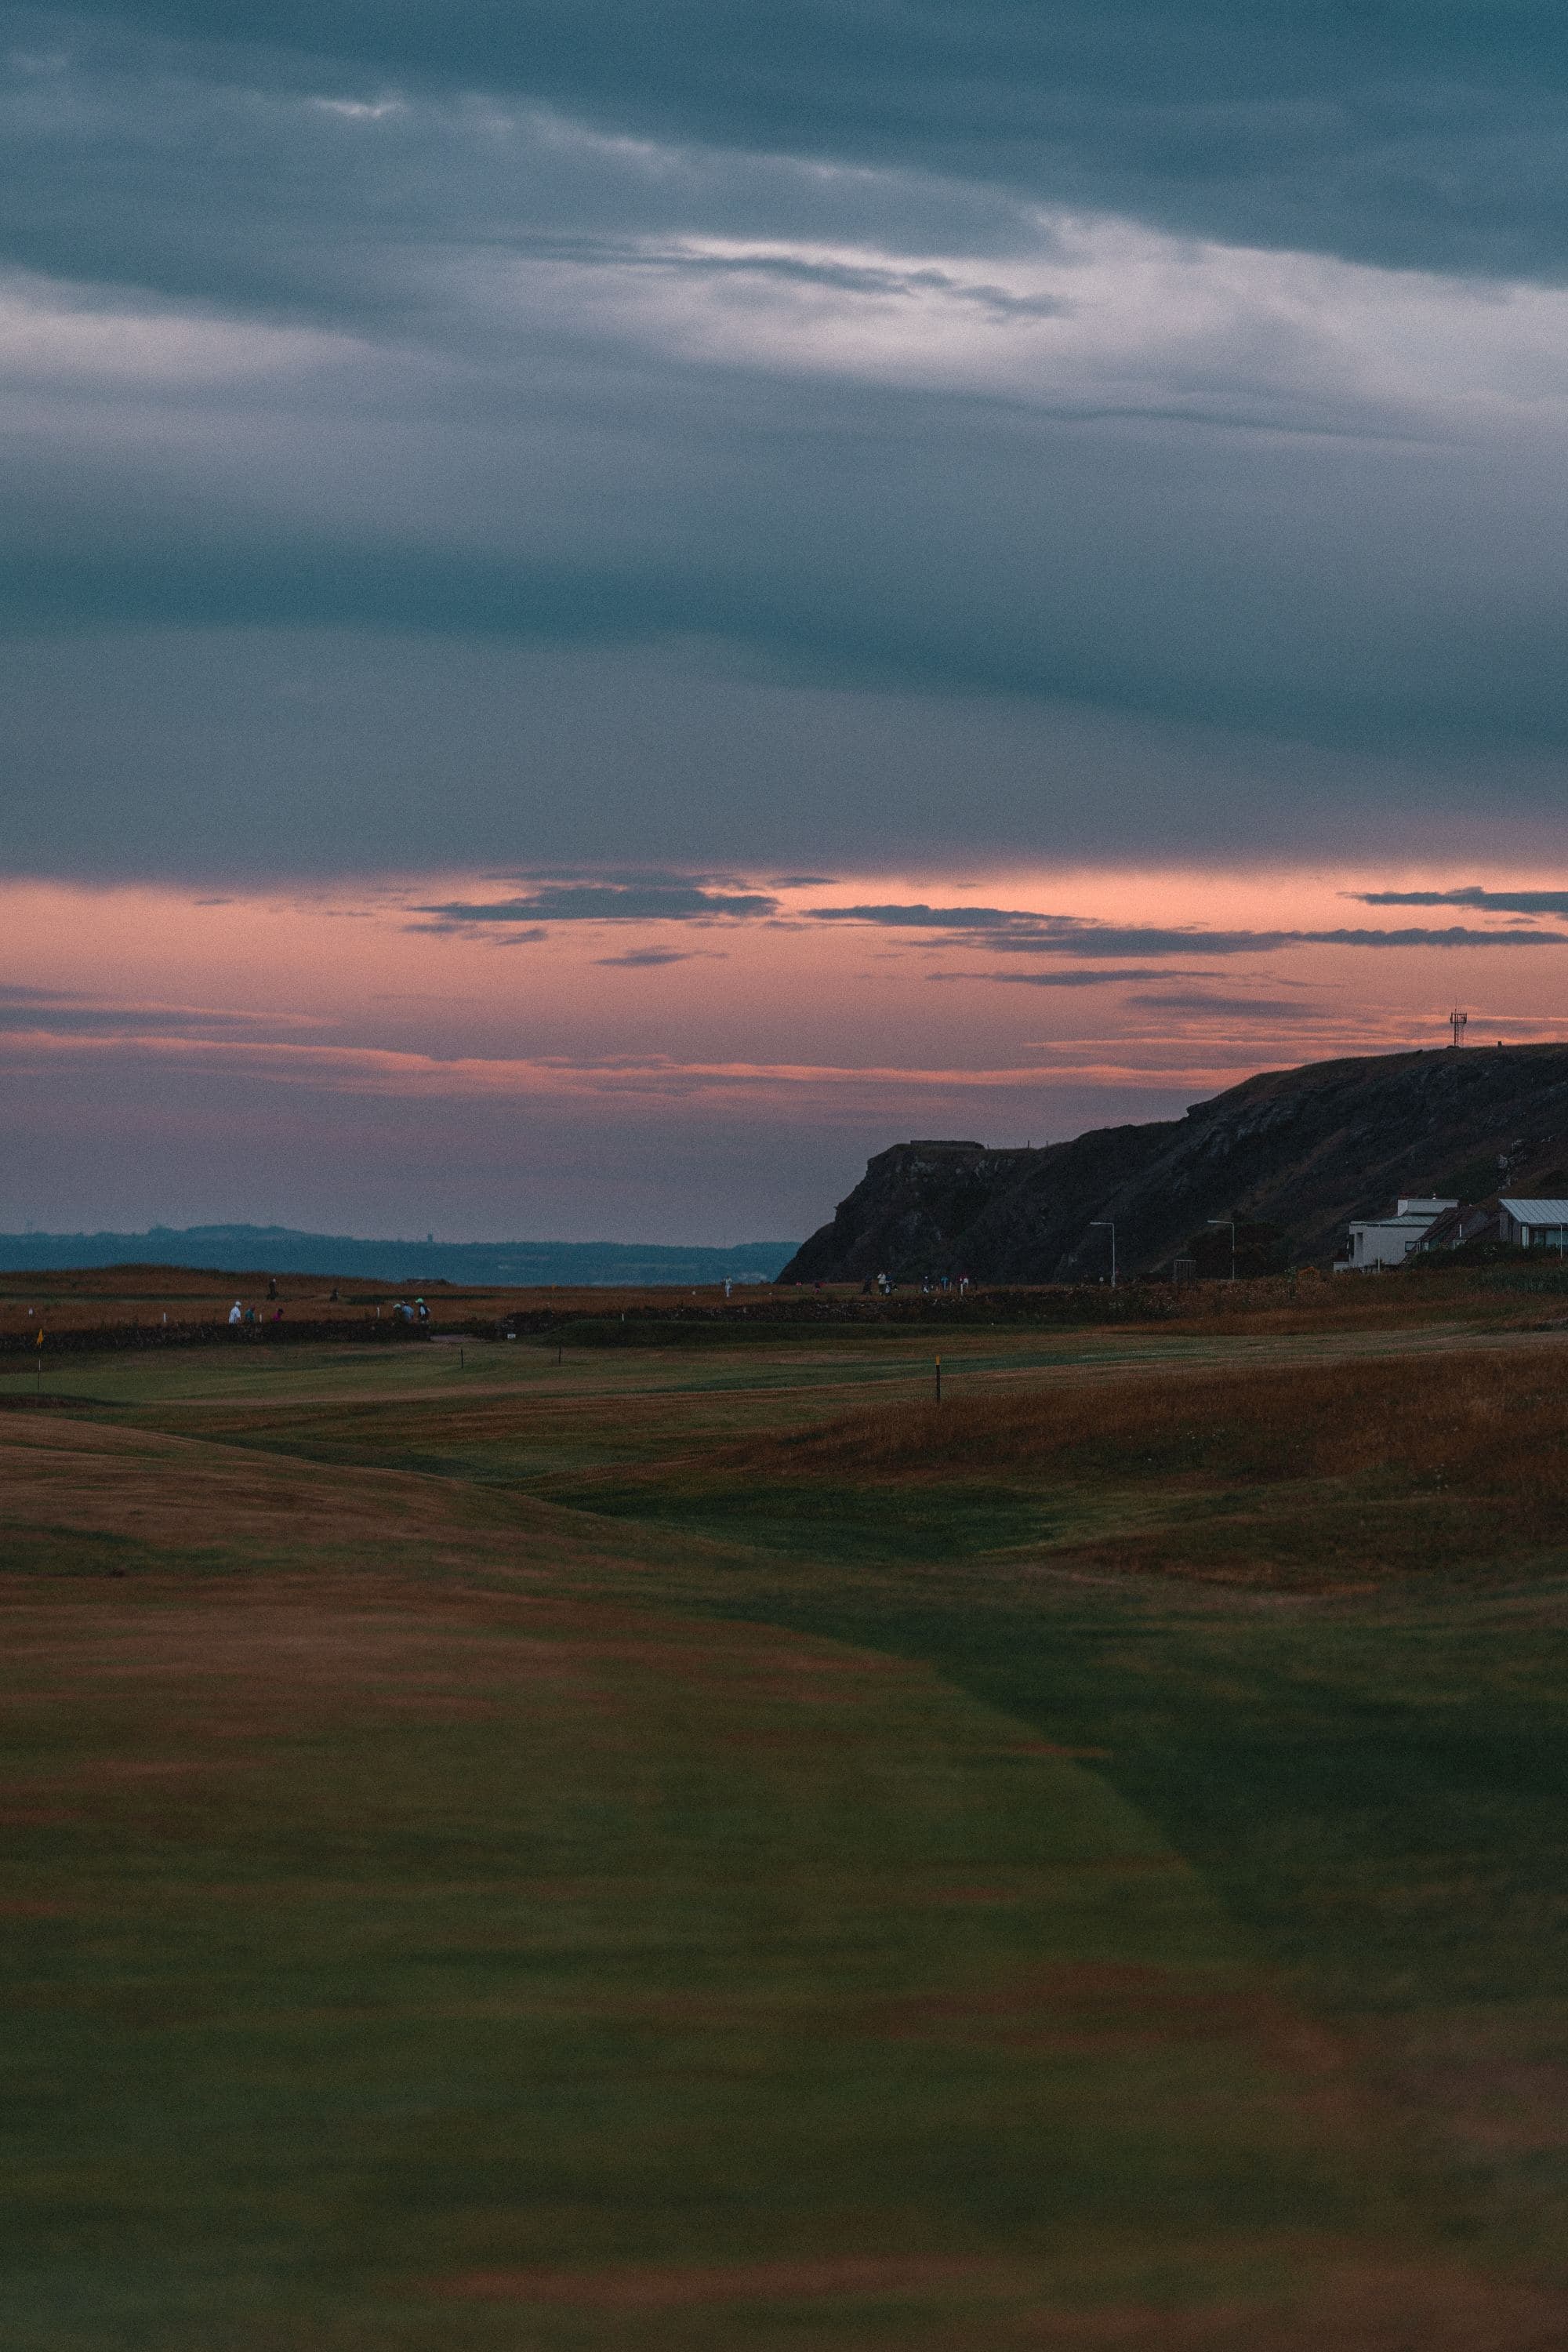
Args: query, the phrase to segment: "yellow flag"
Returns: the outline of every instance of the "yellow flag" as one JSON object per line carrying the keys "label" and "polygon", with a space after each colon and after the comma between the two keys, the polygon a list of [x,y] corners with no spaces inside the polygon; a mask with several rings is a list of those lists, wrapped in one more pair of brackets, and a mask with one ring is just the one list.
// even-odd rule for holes
{"label": "yellow flag", "polygon": [[40,1327],[37,1333],[36,1344],[40,1349],[44,1343],[44,1339],[45,1335],[43,1328]]}

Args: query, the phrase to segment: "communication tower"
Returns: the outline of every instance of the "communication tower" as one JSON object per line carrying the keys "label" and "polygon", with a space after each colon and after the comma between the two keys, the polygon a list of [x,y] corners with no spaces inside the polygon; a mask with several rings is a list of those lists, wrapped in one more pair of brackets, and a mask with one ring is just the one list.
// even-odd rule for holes
{"label": "communication tower", "polygon": [[1453,1041],[1456,1050],[1463,1045],[1463,1032],[1468,1024],[1468,1014],[1465,1011],[1456,1008],[1449,1015],[1449,1024],[1453,1033]]}

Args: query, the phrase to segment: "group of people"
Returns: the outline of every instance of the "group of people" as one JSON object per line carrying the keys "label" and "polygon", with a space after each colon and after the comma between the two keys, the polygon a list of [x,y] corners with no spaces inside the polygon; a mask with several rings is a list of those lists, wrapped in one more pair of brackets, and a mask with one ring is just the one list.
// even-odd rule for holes
{"label": "group of people", "polygon": [[[226,1318],[230,1328],[258,1326],[264,1318],[253,1306],[242,1306],[241,1300],[236,1299]],[[280,1323],[284,1318],[284,1309],[280,1303],[276,1307],[271,1318],[273,1323]],[[270,1294],[274,1298],[277,1295],[275,1287]]]}
{"label": "group of people", "polygon": [[[226,1318],[229,1328],[252,1328],[268,1320],[275,1325],[284,1320],[284,1307],[280,1302],[275,1306],[269,1318],[260,1310],[236,1298]],[[427,1325],[431,1320],[430,1311],[424,1298],[419,1297],[412,1303],[399,1299],[392,1308],[392,1318],[412,1324]],[[269,1302],[279,1300],[276,1278],[269,1280],[267,1296]],[[340,1304],[340,1291],[335,1286],[330,1293],[330,1304]]]}
{"label": "group of people", "polygon": [[[258,1310],[237,1298],[226,1318],[229,1328],[253,1328],[261,1323],[264,1318]],[[278,1302],[279,1295],[277,1277],[268,1277],[267,1297],[268,1302]],[[278,1304],[271,1319],[275,1323],[282,1322],[284,1311],[282,1306]]]}

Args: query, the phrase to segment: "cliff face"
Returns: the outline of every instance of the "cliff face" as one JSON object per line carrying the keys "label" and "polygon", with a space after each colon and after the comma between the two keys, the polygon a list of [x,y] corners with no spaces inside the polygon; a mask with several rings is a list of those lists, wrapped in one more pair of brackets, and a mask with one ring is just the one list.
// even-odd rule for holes
{"label": "cliff face", "polygon": [[1509,1181],[1521,1190],[1547,1190],[1568,1163],[1568,1044],[1451,1050],[1324,1063],[1257,1076],[1170,1122],[1096,1130],[1045,1149],[990,1151],[975,1141],[897,1144],[870,1160],[864,1179],[783,1270],[780,1281],[861,1279],[883,1270],[900,1279],[945,1274],[985,1281],[1039,1282],[1094,1279],[1109,1266],[1109,1237],[1090,1221],[1114,1219],[1121,1265],[1131,1273],[1167,1263],[1210,1218],[1233,1215],[1280,1227],[1295,1262],[1329,1262],[1350,1218],[1375,1213],[1398,1194],[1434,1192],[1474,1199],[1497,1188],[1499,1154],[1511,1155]]}

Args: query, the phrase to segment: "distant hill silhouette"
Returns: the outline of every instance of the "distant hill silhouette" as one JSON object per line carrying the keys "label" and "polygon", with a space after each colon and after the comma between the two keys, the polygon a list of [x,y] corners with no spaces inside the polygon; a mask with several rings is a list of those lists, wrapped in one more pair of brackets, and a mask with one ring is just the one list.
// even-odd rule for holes
{"label": "distant hill silhouette", "polygon": [[589,1243],[440,1243],[322,1235],[281,1227],[234,1224],[172,1230],[157,1226],[144,1233],[0,1234],[0,1270],[82,1269],[132,1264],[240,1272],[359,1277],[416,1286],[442,1280],[466,1286],[617,1286],[709,1284],[725,1279],[770,1279],[792,1251],[791,1242],[760,1243],[719,1248]]}
{"label": "distant hill silhouette", "polygon": [[1499,1154],[1510,1154],[1510,1181],[1518,1191],[1568,1193],[1568,1044],[1438,1050],[1321,1063],[1255,1076],[1172,1121],[1099,1129],[1044,1149],[990,1150],[977,1141],[899,1143],[870,1160],[863,1180],[782,1271],[783,1282],[966,1274],[978,1281],[1039,1282],[1095,1279],[1109,1267],[1109,1235],[1091,1221],[1114,1220],[1121,1269],[1152,1272],[1184,1251],[1211,1218],[1236,1216],[1277,1234],[1279,1254],[1295,1263],[1329,1262],[1350,1218],[1376,1213],[1396,1194],[1436,1193],[1475,1201],[1499,1189]]}

